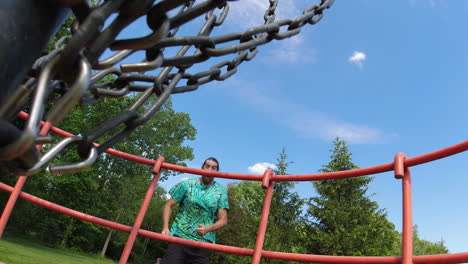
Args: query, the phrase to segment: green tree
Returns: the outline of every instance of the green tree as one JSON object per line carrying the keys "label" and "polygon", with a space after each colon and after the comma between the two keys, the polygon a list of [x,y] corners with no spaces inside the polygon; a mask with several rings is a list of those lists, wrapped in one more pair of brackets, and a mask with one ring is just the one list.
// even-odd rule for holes
{"label": "green tree", "polygon": [[[275,182],[264,246],[265,250],[299,253],[304,253],[305,249],[301,246],[303,241],[298,240],[301,238],[300,233],[304,226],[304,219],[301,209],[304,203],[297,193],[293,192],[294,182]],[[242,181],[239,183],[230,185],[228,190],[230,206],[229,215],[229,222],[228,226],[219,232],[218,243],[222,244],[247,248],[254,248],[256,240],[263,204],[265,192],[262,188],[260,182],[248,181]],[[251,257],[240,257],[242,256],[215,253],[212,259],[212,263],[251,263]],[[287,175],[287,168],[292,162],[287,161],[286,149],[284,147],[278,156],[274,173],[278,175]],[[280,260],[264,259],[261,263],[286,263]]]}
{"label": "green tree", "polygon": [[[28,178],[24,191],[61,205],[99,217],[132,225],[151,178],[151,167],[103,154],[92,167],[78,173],[62,175],[52,175],[44,170]],[[108,229],[47,210],[32,204],[19,200],[9,222],[8,230],[38,236],[42,241],[52,246],[72,247],[87,251],[101,252],[107,237],[109,239],[106,250],[110,256],[118,257],[129,234],[117,232],[112,240]],[[192,125],[188,114],[175,112],[169,99],[157,114],[143,126],[136,129],[127,140],[116,145],[116,149],[152,159],[163,156],[168,163],[185,165],[184,161],[193,159],[193,149],[183,144],[187,141],[195,139],[196,130]],[[134,95],[124,98],[101,98],[97,103],[77,106],[67,116],[60,127],[75,134],[84,134],[125,110],[135,100]],[[63,37],[71,35],[74,16],[70,15],[44,50],[44,54],[50,53],[55,47],[57,41]],[[165,202],[161,195],[156,195],[144,220],[153,223],[144,225],[149,228],[158,224],[161,213],[154,213]],[[146,250],[158,246],[162,247],[161,243],[144,240],[141,245],[143,256],[152,257],[150,251],[157,255],[162,250]],[[53,163],[67,163],[81,160],[75,150],[59,156]],[[13,185],[16,177],[0,172],[0,181]],[[123,125],[107,132],[109,133],[98,140],[99,144],[122,129]],[[161,181],[178,173],[167,171],[161,176]],[[1,195],[0,201],[7,201],[7,196]],[[147,109],[154,99],[141,108]],[[98,0],[90,0],[89,4],[96,4]],[[61,139],[54,137],[55,142]],[[138,258],[135,254],[131,256]]]}
{"label": "green tree", "polygon": [[[25,187],[25,191],[67,207],[106,219],[117,220],[122,223],[132,225],[147,189],[151,179],[151,167],[122,159],[103,153],[92,167],[77,173],[61,175],[51,175],[46,170],[29,177]],[[156,115],[143,126],[136,129],[128,139],[116,145],[116,149],[153,159],[163,155],[169,163],[185,165],[184,161],[193,159],[193,151],[190,147],[184,146],[185,142],[195,138],[196,130],[190,123],[190,118],[188,114],[175,112],[172,107],[169,100]],[[16,229],[29,234],[36,234],[46,243],[53,246],[73,247],[92,252],[101,252],[109,231],[105,228],[91,224],[49,211],[27,203],[19,202],[16,207],[10,220],[9,229]],[[62,128],[75,134],[87,132],[106,121],[109,117],[122,112],[131,103],[131,98],[121,98],[115,99],[105,98],[92,105],[81,105],[76,107],[61,124]],[[117,235],[109,243],[109,255],[116,256],[112,254],[122,248],[128,234]],[[75,162],[80,160],[76,151],[72,149],[52,162]],[[115,131],[111,129],[99,142],[108,139]],[[174,174],[174,172],[166,172],[161,176],[161,181]],[[150,244],[146,242],[146,246],[141,247],[146,249]],[[119,126],[116,130],[123,129]],[[9,174],[6,178],[12,178]]]}
{"label": "green tree", "polygon": [[[24,190],[40,197],[73,209],[103,218],[131,225],[134,219],[150,181],[151,167],[103,154],[92,167],[78,173],[63,175],[52,175],[44,171],[30,177],[25,186]],[[109,238],[105,251],[112,256],[117,256],[113,252],[119,251],[118,257],[128,234],[117,233],[113,239],[108,229],[62,215],[19,200],[10,219],[8,229],[39,236],[42,241],[52,246],[73,247],[87,251],[98,252],[103,251],[105,240]],[[166,162],[185,166],[184,161],[193,159],[193,149],[183,144],[195,138],[196,131],[190,122],[190,116],[185,113],[178,113],[173,110],[171,101],[169,99],[157,114],[144,125],[138,128],[123,142],[116,145],[116,149],[152,159],[164,155]],[[76,106],[59,126],[74,134],[85,134],[125,110],[135,99],[134,94],[124,98],[102,98],[94,104]],[[70,14],[44,50],[44,55],[51,52],[60,38],[71,35],[74,16]],[[69,151],[58,158],[52,163],[68,163],[81,160],[76,151]],[[122,124],[96,141],[101,143],[124,128]],[[1,173],[0,180],[14,185],[14,177]],[[167,171],[161,176],[161,182],[177,172]],[[153,214],[148,211],[148,217],[157,225]],[[149,105],[154,102],[154,98],[140,110],[148,109]],[[148,248],[152,243],[145,241],[142,248]],[[89,0],[90,5],[96,4],[98,0]],[[0,200],[6,201],[6,197],[1,196]],[[55,142],[61,139],[54,137]],[[159,196],[154,201],[161,200]]]}
{"label": "green tree", "polygon": [[[432,242],[427,240],[421,239],[419,235],[418,226],[414,224],[413,229],[413,255],[427,255],[442,254],[446,254],[450,252],[445,245],[443,239],[436,242]],[[398,235],[398,241],[395,245],[395,247],[393,250],[392,255],[401,256],[402,245],[401,240],[402,242],[402,235],[400,232]]]}
{"label": "green tree", "polygon": [[[288,181],[275,182],[268,225],[267,236],[265,242],[265,250],[299,253],[305,253],[306,249],[302,246],[301,233],[305,223],[305,219],[303,215],[302,208],[305,202],[293,189],[295,186],[294,182]],[[288,175],[287,169],[292,162],[287,160],[286,148],[283,147],[276,160],[276,167],[273,174],[280,175]],[[276,260],[268,260],[267,263],[284,263],[284,261]]]}
{"label": "green tree", "polygon": [[[257,233],[261,210],[261,203],[264,193],[259,182],[245,181],[228,185],[228,196],[230,208],[228,214],[228,225],[217,232],[217,243],[220,244],[245,248],[254,248]],[[235,264],[246,264],[251,263],[252,258],[248,256],[242,256],[230,254],[214,252],[209,263],[216,264],[226,263]]]}
{"label": "green tree", "polygon": [[[373,256],[389,255],[397,240],[397,235],[393,224],[387,220],[385,209],[379,209],[378,204],[367,195],[368,185],[373,179],[367,176],[331,180],[317,181],[313,184],[319,195],[310,199],[308,212],[311,222],[311,228],[309,234],[312,239],[308,244],[309,253],[328,255]],[[351,155],[344,140],[337,138],[333,141],[334,148],[330,157],[331,161],[319,171],[321,173],[349,170],[358,168],[351,160]]]}

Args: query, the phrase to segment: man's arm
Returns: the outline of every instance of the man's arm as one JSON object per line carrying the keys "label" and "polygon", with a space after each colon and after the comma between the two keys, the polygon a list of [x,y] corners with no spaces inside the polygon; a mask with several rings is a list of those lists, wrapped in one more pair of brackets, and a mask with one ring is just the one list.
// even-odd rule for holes
{"label": "man's arm", "polygon": [[163,227],[161,233],[163,235],[169,235],[170,232],[169,227],[169,222],[172,211],[172,208],[177,205],[177,202],[172,198],[170,198],[166,203],[164,206],[162,219],[163,221]]}
{"label": "man's arm", "polygon": [[197,225],[199,226],[196,230],[199,235],[203,236],[208,233],[211,232],[215,231],[227,225],[228,218],[227,215],[227,209],[218,209],[217,214],[217,221],[211,225],[207,226],[201,224]]}

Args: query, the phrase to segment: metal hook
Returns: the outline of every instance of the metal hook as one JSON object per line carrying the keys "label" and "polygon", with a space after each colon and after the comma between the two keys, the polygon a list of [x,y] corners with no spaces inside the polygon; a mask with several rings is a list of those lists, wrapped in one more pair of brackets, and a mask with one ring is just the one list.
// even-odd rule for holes
{"label": "metal hook", "polygon": [[77,104],[84,93],[89,87],[91,82],[91,66],[87,59],[80,55],[80,72],[78,77],[70,89],[57,103],[52,110],[47,113],[46,120],[51,122],[53,124],[58,124],[65,116],[71,109],[75,104]]}
{"label": "metal hook", "polygon": [[93,165],[96,160],[98,156],[98,152],[97,148],[93,146],[90,150],[88,157],[83,161],[75,163],[62,165],[49,165],[49,170],[51,174],[58,174],[71,173],[78,172],[89,167]]}
{"label": "metal hook", "polygon": [[11,166],[7,166],[10,170],[16,174],[20,174],[26,176],[32,175],[33,174],[37,172],[44,166],[47,164],[55,157],[64,149],[69,145],[76,142],[81,140],[83,138],[80,136],[73,136],[64,139],[57,144],[53,147],[45,154],[41,157],[41,158],[34,166],[27,170],[23,170],[16,168],[12,168]]}
{"label": "metal hook", "polygon": [[96,92],[98,96],[107,97],[121,97],[129,93],[129,87],[127,84],[126,86],[120,89],[110,89],[100,88],[96,88]]}
{"label": "metal hook", "polygon": [[40,120],[43,115],[44,110],[44,106],[48,92],[47,87],[56,64],[59,60],[59,56],[55,56],[45,66],[39,77],[37,86],[34,95],[29,118],[26,123],[26,127],[18,138],[13,142],[5,146],[0,149],[0,159],[5,160],[10,160],[22,155],[34,144],[35,138],[38,135]]}
{"label": "metal hook", "polygon": [[152,70],[158,68],[162,65],[164,59],[162,53],[159,53],[157,57],[155,59],[148,62],[135,63],[127,64],[121,64],[120,67],[122,72],[144,72]]}
{"label": "metal hook", "polygon": [[93,69],[98,70],[103,70],[108,68],[111,67],[117,63],[121,61],[130,55],[134,52],[134,50],[126,49],[117,52],[105,60],[99,61],[93,66]]}

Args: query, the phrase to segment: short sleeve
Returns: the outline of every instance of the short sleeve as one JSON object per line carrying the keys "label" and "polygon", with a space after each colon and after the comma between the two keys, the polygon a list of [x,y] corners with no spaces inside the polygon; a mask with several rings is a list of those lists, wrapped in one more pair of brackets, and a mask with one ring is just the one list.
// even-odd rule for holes
{"label": "short sleeve", "polygon": [[170,189],[169,193],[174,200],[179,203],[182,201],[187,191],[187,181],[189,180],[186,180],[179,183]]}
{"label": "short sleeve", "polygon": [[229,203],[228,198],[227,191],[224,187],[222,192],[221,190],[221,195],[220,200],[218,205],[218,209],[229,209]]}

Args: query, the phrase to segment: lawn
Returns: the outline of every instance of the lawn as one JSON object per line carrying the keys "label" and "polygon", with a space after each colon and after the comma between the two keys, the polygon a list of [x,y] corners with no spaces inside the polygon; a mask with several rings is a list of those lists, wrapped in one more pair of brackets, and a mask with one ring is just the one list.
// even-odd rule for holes
{"label": "lawn", "polygon": [[94,255],[87,254],[65,249],[56,249],[47,247],[24,239],[12,238],[2,238],[0,241],[0,263],[11,264],[84,264],[82,263],[91,264],[115,264],[116,262]]}

